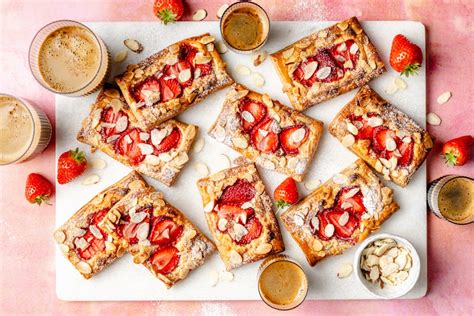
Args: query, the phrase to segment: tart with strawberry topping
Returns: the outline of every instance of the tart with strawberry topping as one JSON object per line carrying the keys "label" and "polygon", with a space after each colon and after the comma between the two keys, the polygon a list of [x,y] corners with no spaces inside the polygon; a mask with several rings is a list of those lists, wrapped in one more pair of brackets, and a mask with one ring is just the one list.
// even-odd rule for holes
{"label": "tart with strawberry topping", "polygon": [[[173,184],[182,168],[188,160],[188,154],[196,135],[197,127],[174,120],[170,120],[161,124],[148,128],[144,128],[139,124],[119,91],[113,86],[107,86],[100,93],[87,118],[83,121],[81,129],[77,136],[78,140],[92,146],[92,150],[98,148],[113,158],[124,164],[169,186]],[[148,80],[147,85],[149,86],[159,81]]]}
{"label": "tart with strawberry topping", "polygon": [[400,186],[405,187],[426,158],[433,145],[433,141],[427,131],[420,127],[414,120],[381,97],[368,86],[363,86],[353,99],[339,112],[330,125],[329,130],[339,141],[366,162],[378,172],[382,174],[386,180],[390,180]]}
{"label": "tart with strawberry topping", "polygon": [[370,168],[362,160],[358,160],[349,166],[312,192],[300,202],[290,207],[280,216],[286,228],[302,249],[310,265],[313,266],[326,257],[337,255],[341,253],[364,239],[371,233],[380,228],[381,224],[395,212],[399,207],[393,200],[393,193],[391,189],[385,186]]}
{"label": "tart with strawberry topping", "polygon": [[248,263],[254,262],[284,250],[284,245],[278,223],[272,210],[272,204],[262,181],[254,164],[248,164],[227,169],[198,181],[198,186],[203,202],[206,219],[210,230],[225,266],[228,271]]}
{"label": "tart with strawberry topping", "polygon": [[62,225],[54,232],[54,237],[62,253],[86,279],[88,279],[101,271],[118,258],[122,256],[125,250],[124,245],[110,235],[100,224],[113,206],[119,201],[131,190],[147,185],[137,172],[133,171],[131,173],[116,183],[101,192],[74,214]]}
{"label": "tart with strawberry topping", "polygon": [[227,94],[220,114],[216,121],[209,131],[209,135],[240,153],[248,160],[256,163],[265,168],[289,175],[298,181],[302,180],[315,153],[323,130],[323,123],[291,109],[272,99],[268,95],[264,95],[249,90],[240,84],[234,84],[231,91]]}
{"label": "tart with strawberry topping", "polygon": [[133,261],[137,264],[142,264],[158,278],[169,288],[179,281],[185,278],[190,272],[203,264],[208,256],[215,250],[214,244],[201,233],[198,228],[185,217],[180,210],[169,204],[164,198],[162,193],[155,191],[152,187],[134,189],[110,210],[100,224],[103,229],[122,245],[133,257]]}
{"label": "tart with strawberry topping", "polygon": [[115,79],[133,113],[143,127],[148,128],[171,119],[205,98],[210,94],[231,84],[233,81],[226,71],[225,64],[214,46],[214,38],[209,33],[185,39],[174,44],[151,56],[137,64],[128,65],[127,70]]}
{"label": "tart with strawberry topping", "polygon": [[293,107],[300,111],[326,100],[347,92],[363,85],[385,72],[385,67],[374,46],[363,29],[356,17],[346,20],[307,36],[271,55],[273,63],[283,84],[283,90],[288,96]]}

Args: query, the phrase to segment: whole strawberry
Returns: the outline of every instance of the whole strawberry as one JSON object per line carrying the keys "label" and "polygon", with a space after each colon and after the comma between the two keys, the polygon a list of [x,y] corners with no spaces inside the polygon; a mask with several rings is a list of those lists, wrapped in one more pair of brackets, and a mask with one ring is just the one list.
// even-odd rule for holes
{"label": "whole strawberry", "polygon": [[465,164],[469,160],[470,156],[470,151],[473,144],[473,137],[469,135],[456,138],[449,141],[444,144],[442,149],[442,153],[446,162],[450,166],[460,166]]}
{"label": "whole strawberry", "polygon": [[40,205],[44,202],[47,203],[46,201],[50,198],[53,192],[53,187],[51,183],[45,178],[41,174],[32,173],[28,175],[26,182],[25,193],[26,199],[31,203],[35,203]]}
{"label": "whole strawberry", "polygon": [[84,152],[80,151],[77,147],[75,150],[70,150],[65,152],[61,154],[58,160],[58,170],[57,177],[58,183],[62,184],[66,184],[79,176],[84,172],[87,167],[87,161]]}
{"label": "whole strawberry", "polygon": [[297,202],[299,198],[298,190],[294,178],[289,177],[283,181],[280,185],[278,185],[274,192],[274,199],[276,202],[278,207],[284,207],[293,204]]}
{"label": "whole strawberry", "polygon": [[394,37],[392,44],[390,55],[390,63],[393,69],[398,72],[408,77],[416,74],[421,66],[423,58],[422,50],[416,45],[410,42],[404,35],[399,34]]}
{"label": "whole strawberry", "polygon": [[184,12],[184,8],[183,4],[181,0],[155,0],[153,9],[154,13],[165,25],[171,22],[174,22],[182,18]]}

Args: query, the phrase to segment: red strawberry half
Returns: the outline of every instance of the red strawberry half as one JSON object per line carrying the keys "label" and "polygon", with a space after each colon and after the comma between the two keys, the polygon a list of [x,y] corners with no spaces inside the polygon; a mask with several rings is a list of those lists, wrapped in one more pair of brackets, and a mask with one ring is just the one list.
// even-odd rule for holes
{"label": "red strawberry half", "polygon": [[182,90],[177,78],[171,78],[168,76],[163,76],[159,79],[160,81],[160,85],[161,101],[164,102],[174,99],[180,96],[182,92]]}
{"label": "red strawberry half", "polygon": [[[366,140],[367,139],[371,141],[373,140],[374,127],[368,125],[368,121],[366,120],[361,116],[356,116],[353,114],[349,114],[348,118],[351,122],[353,124],[357,126],[358,128],[358,134],[354,137],[359,140],[362,139]],[[371,112],[366,115],[369,117],[377,116],[377,114]],[[362,127],[360,127],[356,125],[362,125]]]}
{"label": "red strawberry half", "polygon": [[310,78],[306,79],[303,78],[305,77],[304,68],[310,63],[316,61],[316,58],[313,56],[307,58],[307,61],[303,62],[297,67],[293,73],[294,78],[298,81],[305,86],[309,87],[313,85],[317,78],[316,77],[316,69],[313,74]]}
{"label": "red strawberry half", "polygon": [[241,240],[237,242],[236,243],[240,245],[244,245],[249,243],[260,236],[262,232],[262,226],[260,222],[256,217],[251,217],[253,218],[248,219],[246,224],[245,225],[246,230],[247,229],[248,233],[244,236],[243,236]]}
{"label": "red strawberry half", "polygon": [[138,239],[136,235],[139,225],[145,222],[149,223],[150,221],[150,216],[152,209],[151,207],[145,207],[147,208],[142,208],[136,211],[139,212],[143,211],[148,213],[148,217],[147,215],[140,223],[132,223],[130,220],[130,216],[128,215],[123,217],[122,219],[125,223],[118,226],[117,231],[118,235],[126,239],[130,244],[134,244],[138,243]]}
{"label": "red strawberry half", "polygon": [[90,220],[89,225],[95,225],[103,235],[103,239],[99,239],[94,236],[88,228],[87,232],[83,236],[77,238],[83,238],[89,243],[88,247],[83,250],[77,247],[77,252],[78,256],[84,260],[89,260],[97,254],[105,251],[105,241],[108,235],[103,231],[99,228],[98,224],[105,216],[108,212],[109,209],[103,209],[96,212]]}
{"label": "red strawberry half", "polygon": [[[352,45],[356,45],[353,40],[346,40],[346,41],[338,44],[331,47],[330,51],[336,63],[339,67],[345,71],[351,69],[355,68],[358,58],[359,54],[359,50],[353,50],[353,53],[351,53],[351,49]],[[345,68],[344,65],[350,59],[353,65],[353,66],[349,68]]]}
{"label": "red strawberry half", "polygon": [[272,153],[276,151],[279,147],[279,141],[278,134],[273,131],[273,124],[277,124],[273,119],[269,118],[263,121],[252,129],[251,134],[251,138],[252,144],[255,148],[261,152],[266,153]]}
{"label": "red strawberry half", "polygon": [[243,209],[240,207],[232,205],[220,205],[218,209],[218,215],[220,218],[224,218],[236,220],[240,221],[239,215],[240,217],[240,215],[245,213],[247,218],[250,218],[254,213],[254,209],[252,208]]}
{"label": "red strawberry half", "polygon": [[[332,82],[338,79],[338,69],[340,69],[332,57],[330,53],[327,49],[320,49],[315,56],[316,61],[318,62],[318,66],[317,70],[314,75],[316,79],[316,81],[325,82]],[[320,70],[325,67],[329,67],[331,70],[330,75],[322,79],[319,79],[316,74],[318,70]]]}
{"label": "red strawberry half", "polygon": [[[317,217],[319,221],[319,226],[317,230],[315,232],[318,237],[322,240],[328,241],[330,238],[325,235],[325,229],[328,224],[328,220],[326,216],[326,213],[330,212],[332,210],[325,210],[323,211],[318,213],[317,216]],[[314,226],[313,228],[311,224],[311,226],[314,231]]]}
{"label": "red strawberry half", "polygon": [[164,216],[159,216],[153,220],[153,224],[150,236],[150,240],[152,244],[163,245],[167,245],[173,242],[179,238],[183,231],[183,226],[175,223],[170,217]]}
{"label": "red strawberry half", "polygon": [[[116,123],[120,118],[124,116],[129,117],[121,110],[117,112],[111,107],[107,107],[102,113],[101,118],[101,122],[107,123],[110,124],[116,124]],[[119,133],[118,133],[115,127],[102,127],[100,132],[104,141],[106,141],[108,137],[109,137],[115,134],[121,134]],[[127,128],[128,126],[128,119],[127,121]]]}
{"label": "red strawberry half", "polygon": [[286,154],[299,154],[299,148],[307,139],[309,134],[306,126],[300,125],[295,125],[286,128],[282,130],[279,136],[282,147]]}
{"label": "red strawberry half", "polygon": [[345,211],[341,210],[334,210],[327,213],[326,216],[329,222],[334,225],[335,229],[335,234],[337,238],[344,239],[350,239],[354,231],[358,225],[358,219],[349,213],[349,219],[347,223],[343,226],[339,224],[339,218],[343,215]]}
{"label": "red strawberry half", "polygon": [[255,195],[255,189],[253,185],[249,182],[247,180],[239,179],[233,185],[226,187],[218,201],[218,204],[228,205],[241,206],[245,202],[250,201]]}
{"label": "red strawberry half", "polygon": [[175,270],[179,262],[180,256],[179,258],[178,249],[172,246],[167,247],[158,249],[151,257],[149,261],[155,271],[161,274],[168,274]]}
{"label": "red strawberry half", "polygon": [[[343,187],[336,197],[337,205],[337,210],[347,211],[357,216],[361,216],[366,210],[363,201],[363,196],[360,190],[355,194],[351,197],[347,197],[349,192],[356,187]],[[350,205],[350,207],[344,208],[342,207],[345,202],[346,206]]]}
{"label": "red strawberry half", "polygon": [[[245,131],[249,131],[263,119],[266,115],[267,111],[266,107],[263,103],[253,100],[249,98],[243,98],[240,102],[239,106],[241,118],[241,122],[242,126]],[[244,111],[248,112],[251,116],[245,116],[249,114],[243,114]]]}
{"label": "red strawberry half", "polygon": [[116,151],[120,154],[129,158],[130,163],[134,165],[139,164],[145,157],[138,146],[139,143],[146,143],[140,139],[140,135],[141,129],[135,128],[123,134],[117,141],[115,145],[116,147]]}
{"label": "red strawberry half", "polygon": [[179,128],[175,127],[170,134],[163,139],[160,144],[156,145],[154,145],[155,151],[154,149],[154,154],[157,155],[161,153],[167,152],[174,148],[179,144],[181,137],[181,132]]}
{"label": "red strawberry half", "polygon": [[[164,75],[167,76],[174,75],[177,79],[178,77],[178,81],[183,88],[187,87],[191,85],[193,80],[193,69],[191,63],[186,60],[182,60],[180,61],[179,61],[175,64],[171,66],[165,66],[164,71]],[[186,82],[183,82],[179,81],[179,74],[183,71],[184,71],[189,69],[191,76]]]}
{"label": "red strawberry half", "polygon": [[154,76],[152,76],[147,78],[130,89],[131,94],[136,102],[144,101],[145,97],[142,93],[143,90],[146,90],[160,92],[160,83],[158,79]]}
{"label": "red strawberry half", "polygon": [[396,137],[393,131],[383,126],[379,126],[374,129],[373,136],[373,143],[372,147],[376,153],[380,154],[381,153],[386,150],[386,142],[389,137],[391,138],[395,138]]}
{"label": "red strawberry half", "polygon": [[409,143],[401,142],[398,148],[402,157],[398,158],[398,164],[403,167],[407,166],[411,163],[413,156],[414,145],[413,141]]}

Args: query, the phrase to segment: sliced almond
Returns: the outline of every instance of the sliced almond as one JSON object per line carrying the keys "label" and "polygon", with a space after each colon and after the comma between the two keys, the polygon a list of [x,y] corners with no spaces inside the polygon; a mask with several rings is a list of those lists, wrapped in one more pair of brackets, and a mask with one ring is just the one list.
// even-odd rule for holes
{"label": "sliced almond", "polygon": [[355,142],[355,138],[352,134],[348,134],[343,137],[341,142],[345,147],[349,147],[353,145]]}
{"label": "sliced almond", "polygon": [[452,95],[451,92],[447,91],[447,92],[442,93],[437,99],[438,104],[443,104],[447,102],[448,102]]}
{"label": "sliced almond", "polygon": [[206,56],[201,54],[197,54],[194,60],[195,64],[206,64],[212,61],[212,58],[210,56]]}
{"label": "sliced almond", "polygon": [[291,48],[287,50],[282,53],[282,55],[284,59],[288,59],[292,56],[294,52],[294,48]]}
{"label": "sliced almond", "polygon": [[302,141],[304,138],[306,134],[306,129],[302,127],[292,133],[290,137],[291,139],[294,143],[298,143]]}
{"label": "sliced almond", "polygon": [[138,143],[137,145],[143,155],[146,155],[153,154],[154,150],[154,147],[152,145],[144,143]]}
{"label": "sliced almond", "polygon": [[341,43],[337,48],[337,51],[342,52],[346,51],[347,50],[347,46],[345,42]]}
{"label": "sliced almond", "polygon": [[125,39],[124,41],[124,45],[132,51],[136,53],[141,53],[143,50],[143,45],[134,39]]}
{"label": "sliced almond", "polygon": [[331,224],[327,224],[324,230],[324,233],[326,237],[331,238],[333,236],[335,229],[335,227]]}
{"label": "sliced almond", "polygon": [[[139,225],[136,231],[136,235],[139,240],[145,240],[147,239],[150,228],[150,224],[146,222],[144,222]],[[168,233],[168,237],[165,237],[165,236],[163,231],[163,237],[167,238],[169,238],[169,234]],[[145,212],[140,212],[143,213]]]}
{"label": "sliced almond", "polygon": [[145,212],[136,212],[138,213],[134,213],[130,214],[130,219],[131,223],[138,224],[142,222],[147,216],[147,213]]}
{"label": "sliced almond", "polygon": [[339,218],[338,220],[338,224],[342,226],[344,226],[348,223],[349,219],[349,214],[346,210]]}
{"label": "sliced almond", "polygon": [[81,261],[77,263],[75,267],[79,272],[84,274],[88,274],[92,273],[92,269],[90,265],[87,262]]}
{"label": "sliced almond", "polygon": [[304,215],[302,213],[298,212],[296,212],[293,216],[293,221],[296,226],[300,226],[299,227],[304,225]]}
{"label": "sliced almond", "polygon": [[90,165],[92,169],[100,170],[105,168],[106,167],[106,163],[103,159],[97,158],[91,161]]}
{"label": "sliced almond", "polygon": [[321,80],[325,79],[330,75],[332,70],[331,67],[323,67],[317,71],[316,76],[317,78]]}
{"label": "sliced almond", "polygon": [[337,277],[340,278],[345,278],[352,274],[353,268],[352,264],[348,263],[344,263],[346,264],[341,265],[338,272],[337,273]]}
{"label": "sliced almond", "polygon": [[312,227],[313,233],[318,230],[319,230],[319,226],[320,224],[319,219],[316,215],[312,217],[310,222]]}
{"label": "sliced almond", "polygon": [[348,209],[352,207],[352,204],[348,202],[343,202],[341,205],[342,209]]}
{"label": "sliced almond", "polygon": [[353,43],[350,48],[349,52],[351,53],[349,54],[356,54],[359,49],[359,46],[355,43]]}
{"label": "sliced almond", "polygon": [[210,286],[213,287],[217,285],[219,279],[219,275],[217,271],[215,269],[211,269],[213,270],[210,270],[209,274]]}
{"label": "sliced almond", "polygon": [[59,230],[55,232],[54,235],[55,240],[59,243],[63,243],[66,239],[66,235],[65,234],[62,230]]}
{"label": "sliced almond", "polygon": [[356,187],[357,188],[354,188],[349,191],[345,194],[344,195],[344,199],[348,199],[351,198],[360,191],[360,189]]}
{"label": "sliced almond", "polygon": [[441,118],[436,114],[432,112],[431,112],[427,114],[427,123],[431,125],[435,125],[436,126],[441,124]]}
{"label": "sliced almond", "polygon": [[92,225],[90,225],[89,228],[90,232],[98,239],[103,239],[103,236],[101,232],[97,227],[98,226]]}
{"label": "sliced almond", "polygon": [[213,43],[210,43],[206,44],[206,47],[209,52],[213,52],[215,48],[214,44]]}
{"label": "sliced almond", "polygon": [[394,79],[394,83],[396,87],[400,90],[405,90],[407,86],[406,82],[399,77],[395,77]]}
{"label": "sliced almond", "polygon": [[367,121],[367,124],[372,127],[375,127],[383,125],[383,119],[381,117],[377,116],[372,116],[374,117],[369,117]]}
{"label": "sliced almond", "polygon": [[235,92],[232,97],[231,99],[234,101],[240,100],[241,99],[246,96],[249,92],[249,90],[243,89],[245,90],[240,90]]}
{"label": "sliced almond", "polygon": [[385,141],[385,148],[390,151],[394,151],[397,147],[395,140],[391,137],[387,137]]}
{"label": "sliced almond", "polygon": [[229,282],[233,280],[234,276],[235,275],[231,272],[226,271],[222,271],[220,274],[219,278],[224,281],[225,281]]}
{"label": "sliced almond", "polygon": [[251,78],[253,83],[258,87],[260,87],[264,85],[265,83],[265,81],[262,75],[258,73],[252,73]]}
{"label": "sliced almond", "polygon": [[272,244],[268,243],[262,243],[256,248],[255,252],[258,254],[265,254],[269,253],[272,249]]}
{"label": "sliced almond", "polygon": [[243,111],[241,114],[242,118],[246,121],[250,123],[252,123],[256,120],[255,119],[251,113],[247,111]]}
{"label": "sliced almond", "polygon": [[161,163],[161,159],[158,156],[154,155],[149,155],[151,154],[145,156],[144,162],[153,166],[159,165]]}
{"label": "sliced almond", "polygon": [[201,177],[205,177],[209,175],[209,170],[207,166],[203,163],[199,162],[194,164],[194,169],[198,174]]}
{"label": "sliced almond", "polygon": [[218,10],[216,16],[217,14],[217,18],[220,19],[229,6],[228,4],[223,4]]}
{"label": "sliced almond", "polygon": [[397,92],[398,91],[398,87],[393,83],[392,83],[384,89],[387,94],[391,95]]}
{"label": "sliced almond", "polygon": [[382,165],[386,166],[385,167],[390,169],[391,167],[391,162],[388,160],[384,158],[380,158],[379,160],[381,161]]}
{"label": "sliced almond", "polygon": [[117,133],[121,133],[121,132],[125,131],[128,125],[128,117],[126,116],[122,116],[117,120],[116,124],[115,129]]}
{"label": "sliced almond", "polygon": [[81,184],[84,185],[90,185],[98,183],[100,181],[100,177],[97,175],[94,174],[87,177],[83,180]]}
{"label": "sliced almond", "polygon": [[356,135],[358,134],[358,130],[357,127],[352,124],[353,123],[347,122],[347,129],[351,134]]}
{"label": "sliced almond", "polygon": [[59,244],[58,246],[61,252],[65,255],[67,255],[69,251],[70,250],[68,246],[64,244]]}
{"label": "sliced almond", "polygon": [[348,60],[344,62],[343,67],[347,69],[352,69],[354,66],[352,61],[350,60]]}
{"label": "sliced almond", "polygon": [[184,83],[191,79],[191,69],[186,69],[182,71],[181,71],[178,76],[178,80],[182,83]]}
{"label": "sliced almond", "polygon": [[197,153],[201,152],[204,146],[205,142],[203,138],[199,138],[194,144],[193,151]]}
{"label": "sliced almond", "polygon": [[347,183],[348,179],[348,177],[344,174],[339,174],[341,173],[334,175],[332,179],[334,182],[334,183],[342,185]]}
{"label": "sliced almond", "polygon": [[217,51],[221,54],[223,54],[227,52],[228,50],[227,46],[225,45],[226,44],[220,41],[216,41],[218,42],[215,42],[215,44]]}
{"label": "sliced almond", "polygon": [[307,80],[312,77],[318,66],[318,63],[315,61],[313,61],[308,63],[303,66],[304,80]]}
{"label": "sliced almond", "polygon": [[150,134],[152,144],[156,146],[160,145],[163,139],[168,135],[168,131],[165,129],[153,129]]}
{"label": "sliced almond", "polygon": [[200,40],[201,43],[205,45],[206,45],[215,41],[215,38],[212,36],[209,35],[202,37]]}
{"label": "sliced almond", "polygon": [[305,184],[306,189],[310,190],[311,191],[315,190],[315,189],[321,185],[321,180],[317,179],[311,179],[313,180],[306,181]]}
{"label": "sliced almond", "polygon": [[242,75],[246,76],[251,74],[251,71],[247,66],[240,64],[236,66],[236,69],[237,73],[241,74]]}
{"label": "sliced almond", "polygon": [[207,204],[205,205],[204,210],[207,214],[208,213],[212,212],[215,206],[215,202],[216,201],[212,200]]}
{"label": "sliced almond", "polygon": [[273,102],[271,98],[267,94],[263,94],[262,96],[262,100],[265,105],[271,108],[272,106],[273,108]]}
{"label": "sliced almond", "polygon": [[232,249],[229,254],[229,260],[230,262],[234,267],[237,266],[241,265],[243,260],[241,256],[236,250]]}
{"label": "sliced almond", "polygon": [[107,143],[112,143],[116,141],[120,136],[118,135],[111,135],[113,136],[109,136],[106,140]]}
{"label": "sliced almond", "polygon": [[128,54],[128,51],[124,49],[116,53],[114,57],[114,62],[119,63],[120,63],[125,60]]}
{"label": "sliced almond", "polygon": [[207,11],[203,9],[198,9],[200,10],[195,11],[192,17],[193,20],[196,21],[201,21],[205,19],[207,15]]}
{"label": "sliced almond", "polygon": [[374,282],[378,280],[380,275],[379,268],[376,266],[375,266],[370,269],[370,275],[369,273],[370,279],[373,283]]}
{"label": "sliced almond", "polygon": [[233,139],[232,137],[232,142],[235,147],[242,149],[244,149],[248,147],[248,141],[243,137],[234,137]]}
{"label": "sliced almond", "polygon": [[225,231],[227,228],[228,220],[225,218],[220,218],[217,225],[219,230],[221,231]]}

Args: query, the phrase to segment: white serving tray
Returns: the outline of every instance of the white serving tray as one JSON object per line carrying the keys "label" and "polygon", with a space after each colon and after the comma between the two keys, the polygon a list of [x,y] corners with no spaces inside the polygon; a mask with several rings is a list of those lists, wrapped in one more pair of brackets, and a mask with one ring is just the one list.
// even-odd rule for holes
{"label": "white serving tray", "polygon": [[[186,279],[169,290],[144,267],[133,263],[130,256],[126,255],[98,275],[86,281],[58,251],[56,257],[56,284],[57,294],[60,299],[72,301],[131,300],[259,300],[256,279],[259,262],[245,266],[234,271],[234,280],[230,282],[221,281],[214,287],[210,287],[210,269],[221,271],[225,268],[217,253]],[[204,217],[199,193],[195,183],[198,177],[193,168],[193,164],[199,161],[206,163],[213,174],[224,167],[221,152],[232,158],[238,157],[237,153],[207,136],[207,131],[219,112],[227,89],[211,96],[179,116],[179,120],[199,126],[199,136],[205,139],[205,149],[199,153],[191,153],[191,160],[181,173],[176,184],[171,189],[152,179],[146,178],[156,189],[163,191],[167,200],[180,209],[204,232],[210,236]],[[113,64],[112,76],[122,72],[128,63],[137,62],[172,43],[187,37],[209,32],[219,39],[218,22],[181,22],[165,26],[157,22],[103,22],[86,24],[99,34],[111,51],[112,55],[124,48],[122,41],[127,38],[133,38],[143,43],[145,49],[140,55],[129,52],[127,60],[120,64]],[[380,231],[400,235],[413,243],[421,257],[421,276],[414,289],[402,298],[412,299],[424,296],[427,289],[426,168],[424,164],[418,171],[409,186],[404,189],[388,183],[395,191],[395,198],[401,208],[385,223]],[[310,281],[309,299],[374,299],[356,280],[354,275],[344,279],[337,279],[336,274],[340,264],[353,261],[354,247],[342,255],[324,260],[315,267],[309,267],[301,250],[287,232],[283,229],[286,253],[302,264]],[[306,179],[318,178],[324,181],[355,160],[356,156],[351,153],[327,132],[327,126],[335,115],[354,95],[356,91],[352,91],[309,109],[305,113],[325,122],[325,128],[319,148]],[[100,191],[126,175],[131,170],[99,151],[87,158],[99,157],[106,160],[107,168],[103,170],[88,170],[86,174],[98,173],[102,180],[93,186],[82,186],[79,179],[69,185],[57,185],[56,225],[61,225],[78,209]],[[289,106],[289,101],[281,90],[282,86],[269,59],[260,66],[253,67],[250,56],[227,52],[223,56],[234,79],[260,92],[265,92]],[[89,153],[88,147],[74,139],[81,124],[95,98],[96,94],[87,97],[73,98],[56,96],[56,155],[77,146]],[[391,70],[372,82],[371,86],[384,97],[406,112],[424,126],[426,110],[426,88],[425,65],[417,77],[406,79],[409,88],[389,96],[383,91],[397,74]],[[405,34],[425,51],[425,28],[421,23],[408,21],[363,22],[363,26],[377,48],[388,69],[388,59],[392,38],[399,33]],[[264,48],[269,52],[273,52],[310,33],[333,24],[332,22],[272,22],[269,41]],[[237,64],[243,64],[262,74],[267,82],[263,87],[255,88],[249,78],[237,74],[234,69]],[[286,176],[259,168],[269,194]],[[308,194],[303,185],[299,185],[301,196]]]}

